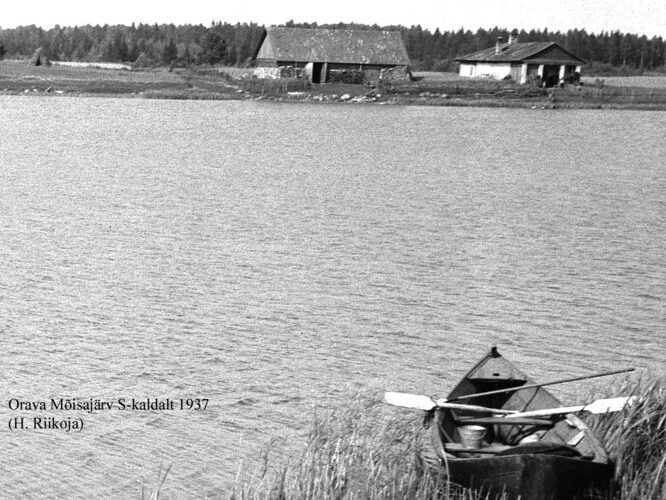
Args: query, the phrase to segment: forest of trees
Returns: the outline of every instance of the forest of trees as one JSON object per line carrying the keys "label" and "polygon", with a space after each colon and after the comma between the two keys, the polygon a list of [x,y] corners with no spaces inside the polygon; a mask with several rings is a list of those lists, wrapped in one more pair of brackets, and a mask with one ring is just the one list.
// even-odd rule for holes
{"label": "forest of trees", "polygon": [[[27,59],[40,47],[50,60],[122,62],[142,66],[184,66],[198,64],[241,66],[250,65],[252,56],[261,39],[264,27],[253,23],[231,24],[213,21],[209,27],[203,25],[145,24],[66,27],[56,26],[48,31],[34,25],[0,30],[0,58]],[[566,32],[552,32],[545,30],[518,31],[519,41],[554,41],[588,62],[588,69],[598,73],[609,72],[636,74],[646,71],[666,71],[666,41],[661,37],[649,37],[617,32],[588,33],[584,30],[570,30]],[[406,27],[390,26],[381,29],[401,30],[414,70],[455,71],[457,67],[453,59],[458,56],[492,46],[498,37],[508,40],[509,30],[497,28],[472,31],[461,29],[456,31],[432,32],[419,26]],[[324,25],[302,23],[298,25],[289,20],[284,26],[368,29],[380,29],[376,26],[348,24]]]}

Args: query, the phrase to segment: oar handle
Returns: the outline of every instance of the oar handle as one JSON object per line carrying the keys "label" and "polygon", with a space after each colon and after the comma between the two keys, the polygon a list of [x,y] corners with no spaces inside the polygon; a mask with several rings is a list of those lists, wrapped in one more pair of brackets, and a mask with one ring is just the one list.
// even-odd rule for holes
{"label": "oar handle", "polygon": [[498,394],[548,386],[558,384],[582,380],[631,372],[635,370],[635,368],[629,368],[615,371],[577,377],[564,379],[543,383],[537,383],[521,386],[495,390],[479,393],[463,395],[445,400],[451,402]]}

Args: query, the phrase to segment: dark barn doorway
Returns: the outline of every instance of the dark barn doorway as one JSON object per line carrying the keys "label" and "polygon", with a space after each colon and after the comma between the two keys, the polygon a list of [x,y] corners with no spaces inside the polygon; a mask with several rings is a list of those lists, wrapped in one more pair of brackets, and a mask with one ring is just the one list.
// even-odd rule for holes
{"label": "dark barn doorway", "polygon": [[317,62],[313,63],[312,78],[312,83],[324,83],[321,81],[325,79],[325,75],[321,75],[324,67],[324,63],[315,63]]}

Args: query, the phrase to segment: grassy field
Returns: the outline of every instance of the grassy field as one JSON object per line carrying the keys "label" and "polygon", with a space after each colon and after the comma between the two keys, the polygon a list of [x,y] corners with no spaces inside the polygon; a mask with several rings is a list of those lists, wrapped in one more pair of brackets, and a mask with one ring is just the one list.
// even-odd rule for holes
{"label": "grassy field", "polygon": [[130,96],[186,98],[225,98],[237,90],[232,86],[219,74],[203,74],[169,71],[165,68],[140,70],[135,71],[53,65],[49,67],[41,66],[33,66],[21,61],[0,61],[0,92],[11,94],[40,94],[47,93],[73,95],[126,95]]}
{"label": "grassy field", "polygon": [[[424,499],[473,500],[490,499],[479,492],[460,489],[447,482],[445,472],[433,461],[427,436],[421,421],[423,414],[417,411],[392,408],[378,402],[378,398],[358,397],[349,406],[331,414],[316,416],[301,454],[288,461],[278,459],[271,462],[267,452],[264,466],[256,470],[242,470],[231,498],[254,499],[264,498],[287,499]],[[612,498],[616,500],[652,500],[666,497],[666,376],[625,385],[613,392],[612,396],[633,394],[640,397],[640,403],[622,412],[603,416],[588,417],[588,422],[602,439],[616,465],[617,490]]]}
{"label": "grassy field", "polygon": [[582,77],[581,80],[587,85],[593,85],[598,80],[603,81],[605,85],[611,86],[643,88],[662,89],[666,88],[666,76],[628,76],[626,77]]}
{"label": "grassy field", "polygon": [[[663,77],[627,77],[624,81],[626,85],[611,85],[612,78],[596,84],[558,89],[544,89],[521,85],[508,81],[462,78],[452,73],[416,73],[417,81],[380,85],[376,89],[368,86],[337,83],[315,85],[301,79],[272,80],[252,78],[246,68],[218,68],[204,67],[169,70],[165,68],[132,70],[55,65],[35,67],[24,61],[0,61],[0,94],[11,95],[98,95],[172,99],[265,99],[289,101],[373,103],[411,105],[513,107],[540,109],[576,109],[585,108],[666,110],[666,86]],[[651,81],[652,87],[644,86]]]}
{"label": "grassy field", "polygon": [[0,65],[0,81],[24,80],[26,83],[31,82],[84,81],[91,82],[106,81],[146,83],[154,84],[179,82],[180,78],[178,74],[170,72],[166,69],[159,69],[140,71],[134,71],[98,68],[94,67],[76,67],[60,65],[42,66],[35,66],[23,61],[1,60]]}
{"label": "grassy field", "polygon": [[464,81],[467,79],[462,77],[457,73],[438,72],[426,71],[421,72],[414,72],[413,75],[417,80],[421,80],[427,82],[457,81]]}

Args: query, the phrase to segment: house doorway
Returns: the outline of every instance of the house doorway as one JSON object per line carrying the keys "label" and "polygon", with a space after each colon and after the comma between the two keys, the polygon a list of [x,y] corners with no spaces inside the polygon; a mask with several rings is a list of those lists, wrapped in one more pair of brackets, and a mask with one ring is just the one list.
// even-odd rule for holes
{"label": "house doorway", "polygon": [[559,81],[560,65],[545,65],[543,72],[543,83],[545,87],[553,87],[558,85]]}

